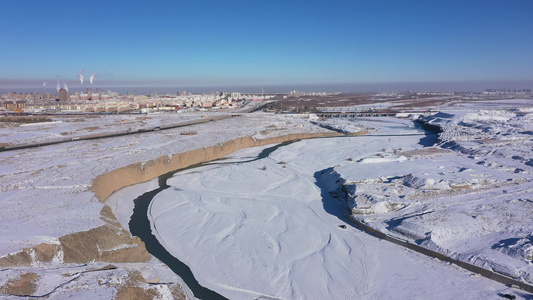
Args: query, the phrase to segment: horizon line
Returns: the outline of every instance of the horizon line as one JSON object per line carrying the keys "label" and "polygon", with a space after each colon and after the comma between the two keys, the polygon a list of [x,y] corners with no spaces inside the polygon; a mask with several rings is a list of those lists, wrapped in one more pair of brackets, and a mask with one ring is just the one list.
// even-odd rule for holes
{"label": "horizon line", "polygon": [[[293,90],[320,92],[372,92],[395,91],[417,91],[478,92],[488,89],[522,89],[533,88],[533,80],[522,79],[516,80],[478,80],[434,81],[358,82],[290,83],[252,83],[248,82],[236,83],[181,83],[174,81],[146,81],[134,80],[114,81],[106,80],[98,81],[93,84],[82,84],[77,80],[70,79],[66,81],[61,81],[58,85],[68,84],[70,90],[80,91],[89,88],[97,88],[134,89],[155,91],[159,90],[190,91],[211,91],[232,89],[237,90],[253,90],[258,93],[263,88],[272,89],[268,92],[276,93],[289,92]],[[0,78],[0,92],[14,90],[32,92],[39,92],[45,90],[56,92],[56,82],[39,79],[10,79]]]}

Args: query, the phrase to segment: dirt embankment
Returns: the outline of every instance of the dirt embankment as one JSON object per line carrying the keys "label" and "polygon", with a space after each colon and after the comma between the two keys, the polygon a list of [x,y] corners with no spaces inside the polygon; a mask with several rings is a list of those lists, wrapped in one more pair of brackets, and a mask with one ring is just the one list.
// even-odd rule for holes
{"label": "dirt embankment", "polygon": [[59,243],[55,244],[48,244],[44,243],[31,247],[22,249],[22,251],[2,257],[0,257],[0,267],[7,268],[21,266],[31,266],[34,262],[47,263],[53,262],[64,263],[75,263],[80,264],[94,262],[92,261],[117,263],[130,262],[147,262],[151,257],[146,251],[143,242],[137,237],[133,237],[125,230],[121,226],[112,212],[110,207],[104,206],[101,212],[101,218],[106,224],[89,230],[70,234],[59,238]]}
{"label": "dirt embankment", "polygon": [[160,158],[144,163],[137,163],[118,169],[97,177],[93,182],[91,189],[99,200],[103,202],[106,198],[114,192],[124,187],[148,181],[159,176],[169,172],[203,162],[220,158],[240,149],[271,144],[280,143],[287,141],[299,139],[305,139],[317,137],[336,136],[342,135],[332,132],[327,133],[303,134],[292,134],[264,139],[256,139],[252,137],[244,137],[235,139],[212,146],[193,150],[178,154],[159,157]]}
{"label": "dirt embankment", "polygon": [[[120,225],[110,207],[106,205],[101,211],[101,219],[105,221],[105,225],[85,231],[73,233],[59,238],[59,243],[53,244],[40,244],[0,258],[0,268],[9,268],[33,265],[35,263],[85,263],[98,262],[121,263],[135,263],[148,261],[151,257],[142,241],[137,237],[133,236]],[[93,180],[91,189],[102,203],[112,193],[124,187],[148,181],[169,172],[203,162],[220,158],[240,149],[278,143],[292,140],[341,135],[332,131],[327,133],[303,134],[292,134],[264,139],[256,139],[252,137],[242,137],[212,146],[193,150],[177,154],[165,156],[143,163],[136,163],[99,176]],[[31,280],[25,280],[9,283],[0,289],[14,295],[31,295],[35,289],[32,277]],[[120,291],[126,298],[132,293],[136,294],[139,292],[134,290],[137,285],[133,284],[129,287],[123,287]],[[185,297],[180,287],[176,287],[172,292],[175,297],[181,299]],[[17,292],[9,290],[20,284],[24,285],[22,290]]]}

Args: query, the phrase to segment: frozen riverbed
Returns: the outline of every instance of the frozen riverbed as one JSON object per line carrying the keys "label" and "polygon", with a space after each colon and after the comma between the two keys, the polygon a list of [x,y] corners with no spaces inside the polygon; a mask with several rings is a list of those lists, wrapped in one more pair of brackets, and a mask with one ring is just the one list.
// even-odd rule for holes
{"label": "frozen riverbed", "polygon": [[[168,298],[181,296],[190,298],[188,290],[181,279],[155,258],[151,258],[140,243],[135,248],[135,239],[128,240],[130,234],[115,223],[113,214],[102,202],[107,195],[99,198],[102,190],[93,189],[95,180],[110,173],[124,169],[138,169],[147,162],[198,149],[205,149],[235,139],[247,137],[251,140],[259,140],[300,133],[319,134],[327,131],[308,123],[307,119],[300,116],[255,114],[195,125],[186,128],[152,131],[134,135],[94,140],[79,140],[51,146],[0,152],[0,236],[2,240],[0,247],[0,298],[6,297],[6,293],[39,296],[52,292],[49,299],[82,298],[112,299],[121,290],[135,290],[140,297],[145,292],[153,297]],[[21,144],[52,141],[58,136],[54,133],[72,131],[74,136],[87,133],[83,128],[90,125],[91,120],[68,122],[64,120],[44,127],[35,127],[29,132],[27,127],[11,127],[0,134],[15,145]],[[126,122],[118,122],[123,116],[110,116],[97,119],[93,133],[100,133],[122,131]],[[128,218],[131,214],[131,198],[109,203],[119,219]],[[67,274],[72,266],[73,256],[83,275],[76,280]],[[153,121],[174,124],[176,114],[154,116]],[[117,176],[124,186],[131,185],[136,178]],[[25,282],[37,288],[33,291],[24,290],[24,275],[34,280]],[[117,269],[93,272],[112,263]],[[157,279],[168,284],[153,285],[146,282]],[[67,254],[83,253],[80,257]],[[108,194],[116,190],[108,189]],[[121,215],[122,210],[130,210]]]}
{"label": "frozen riverbed", "polygon": [[[484,278],[474,277],[466,271],[428,258],[366,235],[347,224],[333,210],[341,210],[324,190],[336,188],[338,178],[322,178],[319,187],[316,178],[322,170],[337,166],[347,165],[386,148],[419,149],[421,136],[364,136],[358,137],[306,140],[280,148],[265,159],[242,163],[235,163],[255,157],[261,149],[242,150],[231,156],[230,160],[178,173],[167,182],[171,187],[156,195],[149,209],[153,232],[164,247],[172,254],[190,266],[195,276],[201,284],[231,299],[246,299],[262,297],[289,299],[301,298],[330,299],[423,298],[490,298],[507,288]],[[389,123],[381,121],[372,123],[375,133],[398,134],[412,133],[412,123],[390,118]],[[345,230],[338,225],[347,225]]]}

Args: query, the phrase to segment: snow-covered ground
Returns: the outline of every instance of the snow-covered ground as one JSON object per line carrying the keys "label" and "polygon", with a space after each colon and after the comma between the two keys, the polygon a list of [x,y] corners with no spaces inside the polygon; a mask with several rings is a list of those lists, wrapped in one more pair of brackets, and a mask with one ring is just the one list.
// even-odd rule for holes
{"label": "snow-covered ground", "polygon": [[[167,155],[215,145],[237,137],[252,136],[259,139],[280,135],[303,132],[327,132],[321,128],[310,124],[306,118],[277,115],[255,114],[186,127],[97,140],[84,140],[30,149],[0,152],[0,250],[0,261],[9,255],[19,253],[24,248],[33,247],[43,243],[57,246],[59,238],[72,234],[91,230],[108,224],[101,212],[104,206],[89,188],[96,177],[122,167],[139,162],[145,162]],[[129,282],[123,274],[138,271],[145,274],[138,265],[119,263],[115,264],[119,269],[102,272],[83,272],[82,278],[70,282],[71,278],[63,276],[73,265],[65,262],[60,252],[48,263],[25,261],[23,266],[2,267],[0,271],[0,293],[5,293],[5,286],[15,284],[25,272],[40,275],[33,281],[40,286],[56,286],[56,278],[63,278],[62,283],[69,282],[52,293],[51,298],[61,298],[67,295],[84,295],[84,291],[102,293],[106,299],[112,298],[118,286],[100,284],[107,281],[106,276],[114,277],[116,281]],[[42,135],[38,126],[29,133],[26,127],[12,127],[5,131],[2,139],[17,140],[21,138],[24,142],[49,141],[55,137],[44,127]],[[159,276],[162,281],[181,285],[181,280],[155,259],[145,265],[155,271],[144,276],[147,281]],[[92,121],[96,126],[121,130],[124,122],[116,122],[124,116],[106,116],[102,120]],[[53,132],[68,132],[74,122],[53,123]],[[86,264],[85,269],[102,268],[104,263],[98,261]],[[173,119],[176,114],[159,114],[160,119]],[[39,295],[45,288],[39,289],[33,295]],[[195,134],[183,134],[184,131],[194,131]],[[202,113],[195,118],[201,118]]]}
{"label": "snow-covered ground", "polygon": [[413,241],[423,246],[461,260],[466,261],[529,283],[533,283],[533,184],[532,119],[531,108],[498,109],[461,112],[440,113],[426,119],[429,123],[443,128],[440,147],[418,151],[396,150],[394,154],[390,150],[371,155],[350,165],[334,169],[346,181],[344,185],[350,196],[352,210],[355,216],[383,232]]}
{"label": "snow-covered ground", "polygon": [[0,146],[6,147],[49,142],[63,141],[100,135],[144,131],[150,131],[157,127],[170,127],[196,121],[210,119],[221,116],[225,116],[253,109],[260,105],[261,101],[253,101],[242,107],[229,109],[215,109],[196,111],[192,109],[182,110],[178,112],[156,112],[145,114],[77,114],[37,115],[37,118],[48,118],[47,122],[29,123],[6,123],[0,115]]}
{"label": "snow-covered ground", "polygon": [[377,162],[396,163],[410,160],[397,152],[423,149],[419,142],[425,135],[411,135],[418,132],[411,121],[388,118],[357,120],[377,136],[364,136],[305,140],[278,149],[265,159],[246,162],[258,154],[261,149],[240,150],[224,161],[178,173],[168,181],[170,188],[158,194],[153,200],[148,213],[152,221],[152,230],[165,248],[172,254],[190,266],[200,283],[231,299],[273,298],[288,299],[326,299],[437,298],[441,299],[464,298],[498,298],[497,293],[508,292],[507,287],[484,278],[476,277],[464,270],[420,255],[364,234],[343,221],[343,204],[329,196],[338,192],[343,179],[334,175],[336,171],[356,167],[378,169],[384,165]]}
{"label": "snow-covered ground", "polygon": [[12,124],[15,126],[0,128],[0,143],[4,146],[12,146],[66,140],[84,137],[121,132],[136,132],[139,130],[152,130],[156,127],[177,125],[183,123],[201,119],[204,114],[196,113],[159,113],[157,114],[103,115],[66,115],[50,117],[51,122],[42,122],[34,124]]}
{"label": "snow-covered ground", "polygon": [[[513,107],[529,105],[524,101],[515,101],[505,107],[483,102],[479,113],[475,103],[447,107],[431,121],[444,128],[441,147],[424,148],[418,143],[425,138],[408,119],[359,119],[355,122],[336,120],[338,128],[357,130],[363,127],[373,136],[363,136],[306,140],[281,147],[265,159],[240,164],[228,162],[246,160],[256,155],[261,149],[249,149],[233,154],[231,160],[179,173],[168,182],[173,186],[156,197],[150,209],[154,232],[171,253],[188,264],[201,284],[233,299],[269,298],[308,299],[444,298],[495,299],[506,293],[531,297],[520,291],[472,274],[460,268],[435,260],[366,235],[343,222],[341,203],[332,197],[348,191],[356,215],[375,228],[468,261],[527,280],[531,278],[532,189],[530,175],[532,162],[530,108],[508,110]],[[312,133],[328,131],[301,116],[254,113],[249,115],[187,127],[98,140],[78,141],[31,149],[0,152],[0,258],[43,243],[57,245],[60,237],[92,229],[107,224],[101,213],[104,206],[89,188],[96,177],[137,162],[146,162],[163,156],[211,146],[239,137],[250,136],[259,139],[300,132]],[[157,286],[158,296],[171,298],[171,288],[183,282],[154,258],[145,263],[115,263],[116,269],[106,267],[107,263],[94,261],[83,265],[68,263],[58,254],[51,262],[9,267],[0,270],[0,296],[6,296],[20,278],[29,280],[38,286],[31,296],[50,293],[50,299],[75,298],[113,298],[121,287],[132,282],[142,289],[155,288],[133,278],[156,279],[171,284]],[[69,132],[68,137],[127,130],[141,125],[149,128],[188,121],[177,114],[161,114],[150,119],[122,120],[123,116],[109,116],[98,120],[49,124],[44,127],[25,126],[1,129],[1,143],[20,144],[51,141]],[[106,201],[125,228],[131,214],[132,200],[145,191],[153,189],[157,182],[152,181],[139,186],[132,186],[116,192]],[[189,118],[200,119],[204,112]]]}

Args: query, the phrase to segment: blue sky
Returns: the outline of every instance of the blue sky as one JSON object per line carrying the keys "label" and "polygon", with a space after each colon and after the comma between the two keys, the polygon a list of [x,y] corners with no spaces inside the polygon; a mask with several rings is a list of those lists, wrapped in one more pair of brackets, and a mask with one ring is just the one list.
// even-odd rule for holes
{"label": "blue sky", "polygon": [[196,0],[174,1],[59,1],[0,0],[0,84],[7,85],[45,80],[53,86],[58,75],[71,85],[81,85],[77,79],[78,68],[84,70],[85,83],[92,72],[98,73],[95,82],[165,85],[241,85],[416,82],[507,81],[533,81],[533,0],[394,1],[367,0],[363,1],[288,1],[208,1]]}

